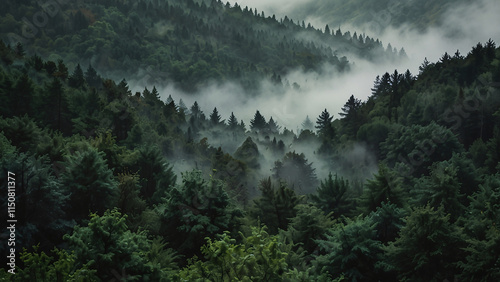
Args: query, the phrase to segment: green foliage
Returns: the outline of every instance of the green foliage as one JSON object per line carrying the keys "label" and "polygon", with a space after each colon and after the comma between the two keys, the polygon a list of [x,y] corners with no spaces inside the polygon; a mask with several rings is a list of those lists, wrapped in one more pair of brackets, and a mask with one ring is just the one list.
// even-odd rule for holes
{"label": "green foliage", "polygon": [[26,115],[22,116],[4,119],[0,119],[0,131],[2,131],[5,137],[11,141],[13,146],[14,146],[21,152],[30,152],[34,153],[37,145],[43,133],[34,120],[30,118]]}
{"label": "green foliage", "polygon": [[331,173],[329,173],[328,178],[321,181],[316,193],[310,195],[311,198],[320,209],[327,214],[332,213],[334,217],[347,216],[350,211],[352,207],[352,203],[353,199],[350,198],[351,189],[353,189],[349,186],[349,182],[342,177],[338,177],[336,173],[335,177],[334,179]]}
{"label": "green foliage", "polygon": [[293,189],[289,189],[284,182],[279,182],[279,185],[276,189],[270,178],[261,180],[259,188],[262,194],[262,196],[254,201],[254,206],[250,213],[251,213],[252,217],[259,220],[263,224],[269,227],[270,234],[277,234],[279,229],[286,230],[291,219],[295,217],[297,212],[296,208],[302,199],[302,197],[297,196]]}
{"label": "green foliage", "polygon": [[206,261],[201,261],[196,258],[190,261],[189,265],[178,274],[182,280],[197,281],[305,281],[298,278],[308,276],[299,271],[290,267],[285,260],[287,254],[282,250],[284,243],[280,241],[278,236],[274,235],[270,235],[265,231],[265,227],[252,227],[252,234],[247,237],[243,237],[242,242],[238,245],[235,239],[231,238],[228,232],[223,233],[218,240],[213,240],[207,237],[207,244],[202,247],[202,252]]}
{"label": "green foliage", "polygon": [[54,248],[51,252],[56,256],[50,256],[43,252],[38,251],[39,246],[33,246],[34,252],[28,252],[25,248],[20,254],[20,259],[23,265],[23,269],[16,269],[16,275],[6,274],[10,278],[2,277],[11,281],[55,281],[59,282],[68,281],[99,281],[95,270],[90,269],[89,264],[85,264],[81,266],[77,266],[76,257],[73,253],[68,253],[67,251]]}
{"label": "green foliage", "polygon": [[453,153],[457,153],[462,152],[463,148],[455,136],[450,130],[436,124],[432,123],[426,126],[414,125],[401,127],[391,130],[387,139],[380,144],[382,155],[391,167],[397,163],[406,165],[409,170],[406,174],[412,174],[418,176],[428,172],[427,168],[434,162],[447,160],[451,158]]}
{"label": "green foliage", "polygon": [[498,264],[498,253],[500,250],[500,232],[496,226],[491,226],[486,231],[486,238],[481,240],[474,238],[467,241],[468,245],[464,250],[466,255],[465,260],[458,263],[459,266],[463,271],[460,277],[467,280],[481,280],[494,281],[500,279],[500,268]]}
{"label": "green foliage", "polygon": [[366,280],[376,277],[381,277],[381,270],[376,263],[382,258],[383,251],[381,242],[377,240],[376,222],[370,217],[361,218],[361,216],[354,219],[343,218],[343,222],[339,222],[329,229],[324,240],[317,240],[318,245],[325,254],[317,257],[316,262],[318,270],[322,273],[327,273],[333,278],[342,274],[348,279],[353,281],[362,280]]}
{"label": "green foliage", "polygon": [[160,233],[172,244],[176,246],[179,253],[185,255],[189,258],[194,254],[198,254],[204,238],[213,236],[227,230],[232,231],[237,230],[242,212],[234,206],[225,190],[224,184],[220,180],[212,179],[208,181],[203,179],[200,171],[193,170],[182,174],[183,179],[181,184],[174,187],[169,193],[168,197],[164,199],[162,203],[158,205],[156,210],[160,217],[161,222]]}
{"label": "green foliage", "polygon": [[413,209],[411,213],[406,220],[406,224],[401,230],[399,236],[394,242],[390,242],[388,246],[384,248],[387,260],[385,265],[385,269],[391,271],[395,271],[399,279],[434,281],[440,281],[444,279],[453,280],[456,275],[461,272],[457,267],[456,264],[463,255],[464,240],[463,235],[458,227],[450,223],[450,215],[445,215],[444,211],[442,207],[435,209],[429,205]]}
{"label": "green foliage", "polygon": [[458,179],[457,171],[457,167],[445,161],[446,162],[435,162],[432,166],[430,176],[425,176],[416,181],[415,187],[411,191],[413,206],[423,206],[428,203],[431,207],[437,208],[441,206],[447,214],[451,214],[451,219],[456,220],[465,207],[460,203],[463,196],[460,192],[461,184]]}
{"label": "green foliage", "polygon": [[380,206],[376,208],[376,210],[369,215],[376,224],[377,235],[377,239],[384,244],[395,240],[398,235],[400,230],[405,224],[405,220],[404,220],[408,213],[407,210],[397,207],[395,204],[382,202]]}
{"label": "green foliage", "polygon": [[[5,152],[0,160],[0,180],[4,183],[2,187],[7,194],[7,183],[13,181],[8,179],[8,171],[14,173],[15,193],[16,198],[15,205],[15,219],[19,221],[16,224],[16,244],[19,246],[29,246],[41,243],[44,250],[48,250],[60,243],[60,237],[70,229],[71,222],[66,220],[67,212],[66,208],[67,197],[60,182],[54,175],[47,156],[36,156],[11,151],[10,153]],[[9,247],[5,244],[0,245],[0,250],[6,253]],[[0,206],[3,210],[7,211],[8,202],[4,201]],[[1,216],[2,220],[7,220],[7,212]]]}
{"label": "green foliage", "polygon": [[[151,279],[155,280],[160,279],[164,266],[159,263],[154,263],[153,258],[158,257],[158,247],[151,249],[152,245],[151,240],[148,239],[146,232],[142,231],[137,233],[130,231],[126,223],[126,217],[115,209],[106,211],[102,216],[95,214],[90,214],[90,220],[87,226],[76,226],[72,234],[65,235],[65,240],[67,240],[70,248],[76,256],[77,266],[85,266],[92,270],[95,270],[97,276],[101,279],[106,281],[115,278],[117,274],[125,273],[128,279],[135,279],[146,280]],[[174,255],[171,253],[159,251],[166,255]],[[164,261],[171,262],[171,261],[164,258]],[[154,250],[156,254],[152,253]]]}
{"label": "green foliage", "polygon": [[[498,280],[499,203],[499,96],[492,82],[498,77],[500,52],[493,41],[477,44],[467,56],[444,54],[438,63],[425,61],[417,78],[409,72],[388,72],[376,78],[372,94],[365,103],[351,96],[335,121],[325,108],[317,120],[318,135],[311,131],[314,125],[307,117],[299,136],[257,111],[246,133],[245,122],[231,113],[227,126],[216,109],[207,117],[196,101],[189,110],[180,99],[178,103],[169,95],[165,102],[156,87],[133,94],[125,78],[118,83],[100,76],[96,69],[114,78],[124,76],[140,84],[167,86],[189,92],[229,82],[253,94],[260,94],[261,80],[269,81],[268,95],[283,95],[290,85],[300,94],[300,86],[284,77],[293,68],[321,74],[326,63],[341,71],[348,70],[348,59],[336,57],[346,50],[374,62],[405,56],[404,49],[397,53],[390,44],[386,49],[379,40],[326,27],[324,32],[286,18],[265,17],[263,13],[218,1],[91,1],[64,3],[31,45],[12,34],[39,8],[34,0],[5,1],[0,19],[0,33],[7,33],[8,44],[0,41],[0,181],[5,188],[7,171],[16,172],[17,244],[23,246],[41,245],[31,253],[25,251],[19,259],[18,280],[139,280],[143,281],[200,280],[339,281],[346,278],[352,280]],[[339,172],[344,177],[329,176],[318,184],[313,164],[308,162],[304,154],[315,160],[316,168]],[[256,194],[258,180],[268,176],[274,162],[274,184],[269,177],[260,183],[261,197],[250,201]],[[366,181],[376,162],[381,162],[378,173]],[[67,247],[75,253],[57,249],[51,258],[47,252],[55,247]],[[176,173],[187,170],[181,183],[176,186]],[[233,240],[239,229],[248,231],[241,240]],[[317,193],[310,196],[315,206],[299,193],[313,193],[318,185]],[[248,214],[242,227],[240,203]],[[178,251],[182,256],[183,271],[177,270]],[[63,243],[62,238],[75,224],[79,224]],[[369,1],[359,9],[377,8]],[[12,278],[5,271],[0,274],[0,280]],[[198,169],[211,175],[206,181]],[[306,41],[297,39],[298,33],[308,37]],[[260,226],[261,222],[268,226],[270,235]],[[360,207],[353,213],[354,202]]]}
{"label": "green foliage", "polygon": [[287,237],[291,238],[293,243],[299,246],[299,250],[304,249],[310,256],[314,253],[318,253],[320,249],[316,240],[326,239],[327,230],[328,230],[333,226],[334,222],[330,218],[330,214],[325,215],[323,211],[312,205],[299,204],[297,207],[297,215],[290,221],[288,230],[286,231]]}
{"label": "green foliage", "polygon": [[90,212],[102,213],[107,209],[112,207],[112,203],[116,196],[117,190],[117,185],[112,172],[107,165],[102,152],[98,152],[94,149],[90,148],[84,151],[76,151],[74,154],[67,156],[64,164],[65,170],[61,177],[62,184],[69,196],[68,205],[68,209],[73,217],[78,220],[86,218]]}
{"label": "green foliage", "polygon": [[267,129],[268,125],[268,124],[265,119],[260,113],[258,110],[257,110],[252,120],[250,120],[250,129],[257,132],[264,131]]}
{"label": "green foliage", "polygon": [[142,198],[151,206],[155,204],[159,204],[162,200],[163,197],[167,197],[168,193],[176,183],[177,177],[172,171],[172,167],[167,163],[160,150],[154,146],[146,146],[139,149],[139,153],[133,167],[137,172],[140,177],[140,182],[141,186],[140,193]]}
{"label": "green foliage", "polygon": [[406,205],[407,193],[403,190],[400,176],[383,164],[380,164],[378,173],[374,175],[374,179],[367,180],[364,191],[359,200],[358,211],[361,213],[367,214],[375,210],[382,205],[383,202],[394,204],[399,207],[403,207]]}
{"label": "green foliage", "polygon": [[247,138],[242,145],[238,148],[234,154],[235,158],[243,161],[251,168],[257,169],[260,168],[259,159],[260,156],[259,151],[257,145],[253,141],[251,137],[247,137]]}
{"label": "green foliage", "polygon": [[299,154],[294,151],[286,153],[282,161],[276,161],[273,170],[273,177],[278,180],[286,182],[289,187],[302,194],[312,193],[318,185],[318,181],[316,175],[315,170],[305,157],[303,153]]}

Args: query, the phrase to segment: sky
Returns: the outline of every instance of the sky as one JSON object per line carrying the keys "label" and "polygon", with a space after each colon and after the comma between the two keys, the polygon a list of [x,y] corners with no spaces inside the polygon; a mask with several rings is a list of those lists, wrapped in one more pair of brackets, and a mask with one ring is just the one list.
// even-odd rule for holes
{"label": "sky", "polygon": [[[500,45],[500,5],[497,0],[477,0],[464,6],[454,7],[447,12],[442,26],[429,28],[424,34],[414,31],[408,26],[392,27],[381,30],[380,34],[370,34],[370,23],[359,27],[343,27],[342,31],[364,32],[371,37],[380,38],[386,47],[388,42],[399,50],[403,46],[410,59],[399,64],[375,64],[350,56],[351,72],[340,74],[333,72],[325,65],[327,75],[320,76],[314,73],[304,73],[300,71],[293,71],[285,78],[291,83],[296,82],[300,85],[300,91],[290,90],[281,95],[273,95],[268,91],[264,90],[262,94],[256,97],[248,97],[237,85],[230,83],[223,85],[210,85],[197,95],[187,95],[174,88],[159,89],[161,95],[164,100],[170,95],[177,101],[181,98],[189,108],[196,99],[207,116],[216,106],[223,119],[227,119],[233,110],[238,119],[243,119],[247,125],[258,109],[267,120],[272,116],[279,124],[296,132],[307,115],[313,122],[325,108],[337,119],[341,108],[351,95],[364,101],[372,94],[370,90],[377,75],[382,75],[386,72],[392,73],[396,68],[401,74],[408,69],[414,74],[418,74],[418,68],[426,58],[431,62],[436,62],[446,51],[452,56],[458,49],[464,56],[479,42],[485,43],[490,37]],[[275,13],[278,19],[285,16],[297,5],[306,3],[314,0],[277,0],[273,1],[255,0],[237,1],[243,7],[256,8],[259,12],[264,11],[267,17]],[[315,22],[311,22],[315,27],[325,26],[325,23],[312,16]],[[266,89],[267,82],[263,80],[262,85]],[[232,5],[236,2],[229,1]]]}

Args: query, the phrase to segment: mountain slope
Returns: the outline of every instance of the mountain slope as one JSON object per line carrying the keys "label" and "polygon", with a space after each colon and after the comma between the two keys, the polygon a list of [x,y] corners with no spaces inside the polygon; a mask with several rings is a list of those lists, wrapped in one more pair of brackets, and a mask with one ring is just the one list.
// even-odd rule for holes
{"label": "mountain slope", "polygon": [[317,19],[321,22],[327,23],[335,27],[346,25],[357,27],[362,27],[368,25],[372,30],[376,34],[387,27],[399,27],[404,24],[408,25],[412,28],[423,31],[429,27],[439,25],[445,12],[451,7],[456,6],[462,3],[467,3],[463,0],[455,1],[450,0],[436,1],[426,0],[422,1],[404,0],[406,1],[374,0],[365,1],[361,0],[348,1],[336,0],[320,0],[318,1],[307,1],[294,7],[286,13],[295,18],[308,19]]}
{"label": "mountain slope", "polygon": [[[92,64],[99,72],[117,80],[126,77],[146,80],[144,84],[174,82],[186,90],[194,90],[203,86],[205,81],[238,81],[247,89],[257,89],[257,79],[267,78],[279,84],[280,77],[292,69],[298,69],[319,71],[326,62],[341,71],[348,69],[348,57],[354,55],[373,61],[393,60],[399,57],[392,49],[387,53],[380,41],[360,35],[354,38],[348,34],[333,34],[295,23],[287,18],[279,20],[245,7],[225,5],[219,0],[208,3],[196,1],[140,1],[136,2],[111,0],[103,1],[67,2],[48,7],[29,0],[19,1],[7,0],[0,24],[0,33],[5,42],[13,46],[18,42],[23,43],[25,49],[31,54],[36,53],[45,59],[56,61],[62,58],[70,68],[79,63],[85,66]],[[45,14],[46,22],[39,23]]]}

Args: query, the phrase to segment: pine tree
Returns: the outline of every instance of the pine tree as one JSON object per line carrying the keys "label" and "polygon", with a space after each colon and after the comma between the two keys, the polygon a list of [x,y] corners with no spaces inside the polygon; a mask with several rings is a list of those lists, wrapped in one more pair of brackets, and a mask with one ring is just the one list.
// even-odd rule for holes
{"label": "pine tree", "polygon": [[267,127],[268,123],[264,120],[266,119],[261,115],[259,111],[257,110],[255,114],[253,119],[250,122],[250,129],[257,132],[264,131]]}
{"label": "pine tree", "polygon": [[288,152],[281,161],[276,161],[273,170],[273,178],[284,181],[293,189],[302,193],[310,193],[315,190],[318,183],[315,171],[315,168],[312,167],[312,163],[308,163],[308,161],[303,153],[299,154],[294,151],[292,152]]}
{"label": "pine tree", "polygon": [[306,116],[306,118],[302,123],[301,125],[303,130],[308,130],[313,131],[314,129],[314,125],[310,119],[309,116]]}
{"label": "pine tree", "polygon": [[225,231],[236,231],[242,212],[234,206],[225,190],[225,186],[223,182],[215,179],[206,180],[202,178],[201,171],[193,170],[182,174],[182,183],[173,188],[169,193],[168,197],[164,198],[162,203],[157,206],[156,211],[160,217],[161,221],[160,232],[172,245],[176,246],[179,253],[189,258],[195,254],[200,255],[200,249],[206,237],[212,237]]}
{"label": "pine tree", "polygon": [[173,168],[167,163],[158,147],[152,146],[146,146],[139,149],[139,157],[135,165],[136,168],[140,177],[139,183],[141,187],[140,192],[141,197],[151,206],[159,203],[163,197],[167,196],[169,191],[175,186],[177,177],[173,171]]}
{"label": "pine tree", "polygon": [[171,95],[169,93],[169,95],[166,100],[165,104],[169,104],[173,102],[175,103]]}
{"label": "pine tree", "polygon": [[102,80],[99,76],[96,71],[92,66],[90,63],[85,73],[85,80],[89,86],[97,88],[101,86],[102,82]]}
{"label": "pine tree", "polygon": [[210,121],[213,126],[218,125],[221,123],[221,114],[220,116],[217,109],[216,106],[212,112],[209,117],[210,119]]}
{"label": "pine tree", "polygon": [[334,117],[329,115],[331,114],[329,113],[326,108],[320,115],[317,119],[316,124],[318,124],[314,127],[319,131],[317,131],[319,135],[323,136],[327,135],[328,132],[330,127],[331,127],[331,123],[333,118]]}
{"label": "pine tree", "polygon": [[82,87],[85,81],[83,72],[80,66],[80,64],[78,64],[75,69],[73,73],[69,76],[68,83],[71,87],[78,88]]}
{"label": "pine tree", "polygon": [[68,127],[67,123],[68,107],[67,97],[66,96],[61,81],[57,78],[53,78],[52,83],[48,85],[45,94],[45,98],[43,101],[43,108],[47,109],[48,108],[53,110],[49,111],[43,111],[44,115],[44,119],[46,123],[50,125],[51,128],[61,131],[63,130],[63,125],[67,125],[64,128]]}
{"label": "pine tree", "polygon": [[281,127],[274,121],[272,117],[271,117],[268,122],[268,129],[271,134],[279,134],[279,133]]}
{"label": "pine tree", "polygon": [[35,92],[34,90],[33,81],[29,77],[27,73],[23,73],[18,79],[14,85],[13,90],[12,108],[12,112],[13,116],[22,116],[26,114],[33,117],[34,99]]}
{"label": "pine tree", "polygon": [[203,113],[200,108],[196,100],[191,107],[191,114],[195,119],[199,119],[201,118]]}
{"label": "pine tree", "polygon": [[88,217],[89,212],[94,212],[103,213],[106,209],[110,208],[116,196],[117,183],[114,179],[112,172],[108,167],[104,158],[104,153],[90,148],[84,151],[78,151],[71,155],[67,156],[64,166],[66,168],[62,175],[62,182],[69,197],[69,201],[68,210],[76,220],[81,220]]}
{"label": "pine tree", "polygon": [[325,27],[324,33],[327,35],[331,35],[331,32],[329,26],[328,27],[328,23]]}
{"label": "pine tree", "polygon": [[394,270],[397,274],[399,280],[421,280],[425,281],[438,280],[454,280],[455,274],[462,272],[457,268],[457,263],[463,256],[463,250],[465,243],[463,236],[459,228],[451,223],[450,224],[449,215],[445,215],[443,208],[434,209],[428,205],[426,206],[413,209],[406,221],[406,223],[399,233],[399,237],[393,242],[389,242],[388,246],[384,247],[386,256],[385,267],[388,270]]}
{"label": "pine tree", "polygon": [[399,207],[404,207],[406,204],[406,200],[407,196],[401,186],[401,178],[384,165],[382,163],[379,167],[379,172],[375,175],[373,179],[368,180],[365,186],[363,193],[360,198],[358,209],[360,213],[368,214],[373,211],[383,203],[392,203]]}
{"label": "pine tree", "polygon": [[182,99],[182,97],[179,101],[178,108],[184,112],[184,114],[188,114],[190,113],[189,110]]}
{"label": "pine tree", "polygon": [[[72,234],[68,234],[64,237],[67,241],[69,245],[69,249],[75,253],[77,260],[77,265],[81,267],[85,265],[91,269],[96,271],[96,275],[102,280],[109,281],[116,278],[116,273],[126,273],[127,277],[141,277],[141,279],[158,281],[160,269],[168,266],[160,264],[158,258],[158,252],[167,257],[173,253],[165,251],[160,245],[160,249],[153,253],[153,243],[148,237],[146,231],[135,232],[131,232],[126,222],[127,216],[121,213],[116,209],[105,211],[102,216],[94,213],[90,215],[90,220],[86,226],[76,226]],[[157,261],[157,263],[149,265],[150,261]]]}
{"label": "pine tree", "polygon": [[279,182],[278,187],[277,187],[272,183],[271,178],[268,178],[260,181],[259,188],[262,194],[262,196],[254,201],[254,206],[250,212],[253,218],[260,220],[260,222],[268,227],[271,234],[277,234],[279,229],[286,230],[292,218],[296,216],[296,208],[301,200],[292,189],[288,188],[285,182]]}
{"label": "pine tree", "polygon": [[348,135],[352,137],[355,137],[361,123],[360,112],[361,104],[362,106],[361,100],[355,98],[352,94],[349,99],[342,108],[342,113],[338,114],[344,118],[341,121],[343,125],[343,128]]}
{"label": "pine tree", "polygon": [[315,202],[317,206],[327,214],[332,213],[334,217],[338,218],[342,216],[347,216],[350,211],[352,207],[352,203],[353,199],[350,199],[349,194],[349,181],[335,175],[334,179],[331,173],[329,173],[328,178],[321,181],[316,193],[311,195],[311,199]]}
{"label": "pine tree", "polygon": [[359,217],[352,219],[346,218],[329,229],[325,235],[326,239],[316,241],[324,255],[317,256],[316,263],[320,271],[329,273],[331,279],[342,274],[350,281],[367,281],[375,277],[382,277],[382,271],[377,267],[377,263],[382,257],[383,252],[381,243],[376,239],[376,224],[371,217]]}
{"label": "pine tree", "polygon": [[228,125],[229,129],[234,130],[238,127],[238,121],[233,112],[232,111],[228,121]]}

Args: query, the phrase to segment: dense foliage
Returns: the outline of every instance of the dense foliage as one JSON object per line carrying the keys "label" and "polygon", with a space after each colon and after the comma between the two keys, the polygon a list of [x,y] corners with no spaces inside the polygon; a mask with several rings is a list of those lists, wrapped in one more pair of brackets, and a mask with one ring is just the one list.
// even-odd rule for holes
{"label": "dense foliage", "polygon": [[[190,2],[139,1],[131,10],[128,1],[89,1],[73,13],[72,24],[42,31],[40,46],[51,46],[66,59],[55,62],[17,44],[12,46],[0,40],[0,186],[6,192],[8,171],[16,172],[17,247],[16,276],[6,272],[3,255],[0,279],[19,281],[96,281],[125,280],[150,281],[340,281],[407,280],[411,281],[500,280],[499,272],[500,126],[500,50],[493,41],[477,44],[466,56],[445,54],[437,63],[423,62],[418,75],[391,71],[376,77],[372,94],[365,102],[350,96],[337,118],[326,109],[318,109],[317,119],[307,117],[298,133],[282,127],[271,117],[267,118],[258,110],[249,122],[238,119],[238,108],[228,117],[221,116],[217,109],[201,109],[197,102],[189,107],[169,96],[164,102],[155,86],[132,94],[126,79],[119,82],[104,77],[92,66],[69,66],[73,56],[80,56],[63,34],[79,24],[80,32],[98,32],[86,39],[106,42],[111,28],[129,28],[128,20],[148,21],[147,27],[159,28],[151,19],[130,15],[148,9],[154,16],[164,10],[189,9],[170,20],[188,23],[198,16],[200,29],[209,20],[200,15],[215,13],[222,19],[261,21],[264,31],[256,44],[269,49],[267,20],[285,32],[300,28],[247,10],[214,1],[209,5]],[[179,46],[178,50],[164,50],[168,61],[179,51],[179,60],[204,60],[193,50],[181,47],[197,37],[186,26],[187,34],[182,29],[164,33],[167,46]],[[129,68],[118,47],[110,58],[108,67]],[[132,40],[125,42],[144,57],[155,53],[146,44],[138,48]],[[222,57],[240,49],[213,41]],[[187,80],[171,78],[182,84],[202,74],[194,74]],[[90,60],[92,56],[82,45],[83,57]],[[0,253],[7,253],[7,244],[0,244]],[[32,1],[18,1],[25,9]],[[9,0],[9,11],[19,12]],[[2,201],[0,210],[7,210],[7,201]],[[0,221],[6,222],[6,212],[1,213]],[[225,77],[227,69],[221,69],[218,74]],[[354,158],[361,151],[367,158]],[[105,17],[116,17],[112,25]],[[378,167],[370,169],[372,158]],[[228,40],[227,34],[217,40]]]}
{"label": "dense foliage", "polygon": [[[289,83],[281,79],[288,71],[298,68],[320,71],[326,62],[341,72],[349,68],[348,57],[354,54],[374,61],[395,60],[407,56],[385,48],[379,40],[367,36],[340,32],[334,33],[329,29],[317,29],[304,23],[295,22],[287,17],[280,19],[246,7],[224,4],[219,0],[120,1],[116,0],[75,2],[71,1],[50,2],[42,4],[34,0],[20,1],[7,0],[1,13],[0,32],[4,41],[13,46],[19,42],[23,43],[25,50],[56,63],[60,58],[74,67],[79,63],[85,66],[91,65],[101,73],[111,78],[133,77],[146,85],[173,82],[189,92],[201,88],[209,81],[221,82],[228,81],[238,82],[249,92],[259,89],[257,79],[264,78],[279,86]],[[81,85],[81,70],[79,75],[72,78],[70,85]]]}

